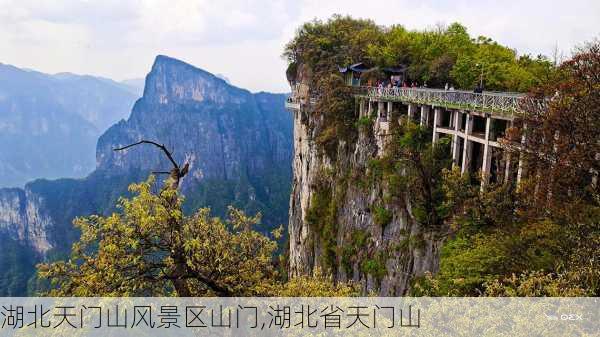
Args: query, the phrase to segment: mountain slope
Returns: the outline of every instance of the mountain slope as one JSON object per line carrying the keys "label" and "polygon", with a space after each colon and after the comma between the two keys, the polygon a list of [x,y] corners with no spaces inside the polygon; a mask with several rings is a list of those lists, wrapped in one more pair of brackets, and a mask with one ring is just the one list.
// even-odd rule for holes
{"label": "mountain slope", "polygon": [[[63,257],[70,249],[70,244],[79,237],[71,223],[74,217],[92,214],[106,214],[112,212],[118,197],[126,194],[129,183],[145,180],[151,171],[169,169],[169,164],[164,155],[152,146],[139,146],[115,153],[114,148],[144,139],[156,140],[174,150],[175,161],[190,163],[190,172],[183,180],[181,189],[186,198],[185,208],[188,212],[200,207],[211,206],[215,215],[224,216],[227,205],[233,205],[252,213],[259,212],[263,213],[264,232],[286,222],[291,180],[292,140],[292,118],[284,109],[285,95],[262,93],[255,94],[233,86],[205,71],[166,56],[158,56],[146,80],[143,97],[136,102],[129,118],[112,126],[99,138],[96,153],[98,166],[95,171],[83,179],[38,180],[27,184],[24,189],[0,189],[0,237],[21,249],[27,247],[25,257],[34,256],[34,261]],[[25,283],[14,282],[27,276],[12,267],[16,260],[13,255],[0,251],[0,264],[15,271],[13,276],[2,283],[13,287],[0,290],[0,295],[26,294]],[[45,221],[32,222],[26,215],[28,211]],[[39,244],[41,238],[45,238],[47,245]]]}
{"label": "mountain slope", "polygon": [[[218,214],[223,214],[228,203],[254,212],[264,208],[265,202],[289,198],[288,189],[278,190],[291,180],[291,140],[292,126],[290,116],[283,109],[284,96],[264,93],[254,94],[230,85],[216,76],[182,62],[163,56],[159,56],[146,80],[144,95],[134,106],[130,118],[111,127],[98,141],[97,154],[98,169],[110,175],[139,170],[147,172],[168,169],[168,165],[162,153],[151,147],[138,147],[122,152],[115,152],[111,149],[145,139],[158,140],[174,150],[175,159],[179,162],[189,161],[191,174],[183,181],[182,190],[190,199],[188,205],[196,206],[211,204]],[[284,217],[273,217],[270,209],[264,215],[267,221],[285,222]]]}
{"label": "mountain slope", "polygon": [[136,98],[127,86],[107,79],[66,73],[51,75],[21,69],[0,63],[0,186],[12,187],[21,186],[26,182],[36,178],[81,177],[93,170],[95,163],[93,152],[97,139],[101,132],[118,120],[126,116]]}

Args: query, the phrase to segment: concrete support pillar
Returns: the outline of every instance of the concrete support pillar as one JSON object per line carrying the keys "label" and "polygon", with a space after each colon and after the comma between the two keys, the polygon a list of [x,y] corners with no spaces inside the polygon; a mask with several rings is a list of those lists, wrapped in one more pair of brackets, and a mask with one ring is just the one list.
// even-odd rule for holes
{"label": "concrete support pillar", "polygon": [[[600,175],[598,171],[594,169],[591,169],[592,179],[591,185],[593,189],[596,189],[598,185],[599,175]],[[599,161],[600,161],[600,153],[598,153],[595,155],[595,159]]]}
{"label": "concrete support pillar", "polygon": [[378,104],[378,116],[376,117],[380,118],[384,116],[385,112],[385,102],[381,101],[379,101]]}
{"label": "concrete support pillar", "polygon": [[434,111],[433,131],[433,137],[432,142],[435,143],[439,140],[439,135],[437,131],[438,126],[440,126],[441,122],[441,115],[442,111],[441,108],[435,108]]}
{"label": "concrete support pillar", "polygon": [[483,155],[483,160],[481,172],[482,177],[481,180],[481,188],[483,189],[484,186],[489,183],[489,180],[491,172],[491,168],[492,148],[489,143],[490,139],[490,131],[492,120],[491,116],[487,116],[486,118],[485,135],[485,139]]}
{"label": "concrete support pillar", "polygon": [[364,99],[360,99],[359,102],[359,118],[364,117],[365,113],[365,101]]}
{"label": "concrete support pillar", "polygon": [[454,132],[452,139],[452,154],[453,166],[457,166],[458,164],[459,152],[459,145],[460,140],[458,134],[459,131],[462,114],[462,112],[458,111],[453,111],[451,118],[453,122],[453,126]]}
{"label": "concrete support pillar", "polygon": [[[524,154],[521,152],[519,156],[519,159],[517,173],[517,184],[519,184],[525,172]],[[521,139],[521,143],[522,147],[525,144],[526,140],[526,136],[524,133]],[[523,131],[525,132],[527,128],[526,124],[523,124]]]}
{"label": "concrete support pillar", "polygon": [[[505,184],[510,183],[512,178],[511,174],[512,166],[511,168],[512,160],[512,156],[511,152],[507,151],[505,151],[505,163],[504,182]],[[510,120],[510,124],[509,127],[512,127],[514,122]]]}
{"label": "concrete support pillar", "polygon": [[467,112],[466,116],[465,135],[463,151],[463,156],[462,160],[461,173],[463,174],[468,171],[468,167],[470,166],[471,158],[472,146],[472,142],[468,138],[472,131],[473,121],[473,117]]}
{"label": "concrete support pillar", "polygon": [[409,103],[408,108],[408,116],[409,120],[414,121],[414,117],[417,109],[417,105],[412,103]]}
{"label": "concrete support pillar", "polygon": [[507,152],[505,155],[505,163],[504,182],[505,184],[509,183],[511,179],[511,163],[512,157],[510,152]]}
{"label": "concrete support pillar", "polygon": [[426,105],[422,105],[421,108],[420,125],[423,126],[428,126],[428,119],[429,111],[430,107]]}
{"label": "concrete support pillar", "polygon": [[368,102],[368,106],[367,117],[371,117],[373,112],[373,101],[369,100]]}

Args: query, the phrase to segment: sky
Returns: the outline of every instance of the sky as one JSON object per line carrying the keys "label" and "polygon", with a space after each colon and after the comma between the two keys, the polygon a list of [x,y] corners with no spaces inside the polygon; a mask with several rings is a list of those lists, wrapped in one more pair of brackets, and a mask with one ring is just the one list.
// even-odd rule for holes
{"label": "sky", "polygon": [[523,53],[552,55],[557,46],[567,57],[575,47],[600,36],[600,0],[519,0],[487,1],[369,0],[95,0],[0,0],[0,62],[49,73],[68,72],[106,77],[118,80],[144,77],[150,69],[156,55],[162,54],[177,58],[216,74],[222,74],[235,85],[254,91],[288,92],[289,87],[285,79],[286,62],[281,56],[284,47],[302,23],[316,18],[325,20],[335,13],[370,19],[381,25],[401,24],[410,29],[428,29],[440,24],[463,23],[472,36],[484,35]]}

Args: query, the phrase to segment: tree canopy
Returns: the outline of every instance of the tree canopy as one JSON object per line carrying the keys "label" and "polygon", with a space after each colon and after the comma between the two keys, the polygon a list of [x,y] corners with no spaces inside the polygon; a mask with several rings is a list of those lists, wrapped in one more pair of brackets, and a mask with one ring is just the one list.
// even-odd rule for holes
{"label": "tree canopy", "polygon": [[447,83],[463,89],[472,89],[482,77],[485,88],[489,90],[524,92],[548,79],[551,75],[554,67],[553,63],[544,56],[519,55],[516,50],[502,45],[487,37],[471,37],[464,26],[458,23],[453,23],[447,26],[439,25],[434,28],[420,31],[407,29],[401,25],[386,27],[376,25],[373,21],[335,15],[327,21],[315,20],[304,24],[298,31],[295,37],[286,47],[284,55],[294,70],[298,64],[308,65],[312,71],[318,74],[337,71],[337,66],[346,66],[353,63],[363,62],[371,66],[390,67],[407,65],[410,80],[421,84],[427,83],[429,87],[443,87]]}

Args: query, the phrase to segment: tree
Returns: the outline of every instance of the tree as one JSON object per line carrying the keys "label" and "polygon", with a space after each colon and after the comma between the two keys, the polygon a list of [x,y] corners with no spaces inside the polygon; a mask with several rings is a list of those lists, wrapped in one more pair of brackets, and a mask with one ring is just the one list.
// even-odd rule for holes
{"label": "tree", "polygon": [[[583,203],[599,206],[597,198],[600,186],[594,182],[600,169],[600,43],[596,42],[583,47],[572,59],[565,62],[559,67],[558,72],[552,79],[533,91],[529,103],[523,106],[525,111],[521,117],[522,123],[510,131],[509,135],[514,143],[508,143],[510,150],[523,153],[528,164],[529,180],[536,180],[528,187],[534,187],[531,202],[534,210],[542,206],[557,215],[569,210],[564,207],[565,203]],[[520,143],[521,135],[525,137],[525,143]],[[578,209],[569,215],[576,215]]]}
{"label": "tree", "polygon": [[354,19],[348,16],[335,15],[325,22],[317,20],[305,23],[298,31],[293,39],[287,44],[283,55],[290,64],[302,64],[308,66],[314,74],[312,79],[317,80],[320,76],[337,72],[337,67],[359,62],[370,62],[367,58],[367,51],[370,45],[377,42],[380,38],[382,33],[380,28],[371,20]]}
{"label": "tree", "polygon": [[333,277],[324,275],[321,269],[317,268],[312,276],[300,276],[292,279],[278,288],[277,296],[288,297],[342,297],[357,296],[359,291],[355,284],[347,283],[340,283],[334,284]]}
{"label": "tree", "polygon": [[259,217],[248,217],[238,210],[230,209],[230,219],[226,223],[217,218],[210,217],[210,209],[202,209],[191,216],[185,216],[181,209],[182,200],[177,191],[167,187],[157,194],[151,192],[155,179],[151,177],[147,182],[131,185],[130,190],[136,194],[132,199],[121,199],[119,203],[122,211],[107,217],[94,216],[76,219],[74,223],[81,231],[81,239],[74,246],[69,260],[39,266],[40,277],[49,279],[53,287],[49,294],[61,296],[163,296],[167,295],[190,296],[214,295],[239,296],[250,296],[264,293],[277,275],[271,262],[276,242],[252,230],[251,226],[259,221]]}
{"label": "tree", "polygon": [[180,180],[187,172],[187,164],[180,168],[164,145],[149,141],[142,141],[114,150],[119,151],[142,144],[148,144],[158,147],[174,166],[169,173],[169,177],[159,192],[155,192],[155,179],[153,175],[145,182],[131,185],[132,199],[122,198],[118,201],[121,211],[106,217],[96,216],[75,219],[73,224],[81,230],[81,239],[73,245],[70,260],[38,265],[39,277],[50,281],[51,286],[48,295],[57,296],[256,296],[332,296],[354,294],[352,285],[340,284],[334,285],[330,279],[317,275],[313,278],[293,279],[284,284],[273,261],[282,229],[274,230],[272,239],[252,229],[260,220],[260,214],[250,217],[239,210],[230,207],[228,221],[210,216],[210,209],[203,208],[190,215],[184,215],[182,208],[183,198],[177,190]]}
{"label": "tree", "polygon": [[173,166],[171,172],[156,172],[168,173],[169,177],[159,193],[152,193],[155,179],[152,175],[146,182],[130,185],[130,191],[136,194],[132,199],[120,198],[119,205],[122,211],[107,217],[95,216],[75,219],[74,223],[81,231],[81,240],[74,244],[70,260],[39,265],[39,276],[50,280],[52,287],[49,295],[84,296],[147,296],[176,295],[185,297],[202,295],[247,296],[265,293],[277,275],[271,260],[277,243],[250,228],[260,221],[260,215],[249,217],[238,210],[231,208],[229,222],[210,217],[210,209],[201,209],[191,216],[184,215],[182,209],[183,198],[177,193],[180,181],[188,172],[188,163],[181,169],[164,145],[151,141],[144,140],[114,150],[120,151],[142,144],[150,144],[161,149]]}
{"label": "tree", "polygon": [[146,140],[141,140],[141,141],[122,147],[114,149],[114,151],[123,151],[129,148],[140,145],[145,144],[152,145],[159,148],[166,156],[172,165],[174,167],[168,172],[153,172],[159,174],[169,174],[169,179],[165,187],[175,190],[179,188],[179,184],[181,179],[188,173],[189,167],[189,163],[185,163],[184,167],[180,168],[178,164],[174,159],[171,153],[164,144],[159,144],[155,142]]}
{"label": "tree", "polygon": [[416,220],[426,228],[442,231],[447,219],[448,214],[444,200],[443,185],[444,177],[443,172],[451,166],[451,160],[448,154],[450,145],[447,138],[443,138],[436,144],[431,144],[431,131],[424,127],[415,124],[411,121],[404,120],[395,135],[389,150],[389,157],[394,161],[392,166],[398,178],[400,190],[404,190],[410,198],[413,214]]}
{"label": "tree", "polygon": [[[600,42],[596,41],[584,46],[569,60],[561,64],[556,75],[548,82],[532,92],[529,104],[524,105],[525,112],[522,118],[522,127],[513,129],[509,133],[514,143],[509,143],[510,150],[522,152],[528,173],[522,188],[522,213],[529,219],[549,218],[560,227],[565,239],[561,242],[562,264],[556,269],[562,279],[566,278],[592,294],[598,295],[600,291],[600,251],[598,247],[600,240],[600,187],[598,183],[598,173],[600,169]],[[521,135],[525,137],[525,143],[519,142]]]}

